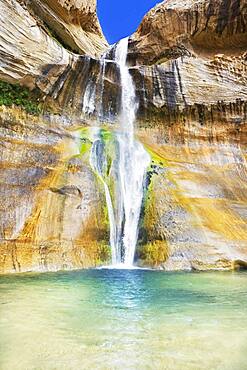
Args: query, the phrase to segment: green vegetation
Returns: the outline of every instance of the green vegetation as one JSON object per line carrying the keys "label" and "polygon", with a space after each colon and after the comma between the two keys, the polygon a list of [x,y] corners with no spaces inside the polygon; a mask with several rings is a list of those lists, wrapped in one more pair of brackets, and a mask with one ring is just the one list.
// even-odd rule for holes
{"label": "green vegetation", "polygon": [[28,88],[21,86],[17,84],[11,84],[6,82],[0,81],[0,105],[10,106],[14,105],[22,108],[28,113],[33,114],[37,114],[41,113],[41,104],[38,97],[36,93],[31,92]]}
{"label": "green vegetation", "polygon": [[138,253],[139,257],[143,264],[145,267],[145,265],[154,267],[158,267],[161,263],[165,262],[168,256],[168,250],[166,241],[156,240],[156,241],[146,244],[146,245],[139,248]]}
{"label": "green vegetation", "polygon": [[80,138],[79,145],[80,156],[85,157],[83,158],[87,161],[89,161],[89,157],[93,142],[92,143],[91,131],[90,133],[90,128],[86,127],[88,128],[81,128],[78,132]]}
{"label": "green vegetation", "polygon": [[82,138],[81,140],[81,144],[80,153],[82,156],[87,153],[91,150],[92,144],[89,139],[85,138]]}
{"label": "green vegetation", "polygon": [[[115,145],[115,141],[113,133],[105,129],[101,129],[100,132],[100,136],[105,146],[106,163],[105,174],[104,174],[106,178],[108,178],[110,174],[110,169],[111,171],[112,164],[115,158],[115,149],[116,151]],[[111,179],[108,179],[108,183],[109,181]]]}
{"label": "green vegetation", "polygon": [[111,260],[111,249],[109,245],[103,243],[99,243],[98,245],[97,256],[98,257],[96,263],[97,267],[98,266],[109,263]]}
{"label": "green vegetation", "polygon": [[151,164],[154,165],[156,165],[160,167],[166,167],[167,165],[167,160],[163,157],[159,153],[154,151],[150,146],[146,145],[145,144],[145,148],[146,150],[149,154],[152,160]]}

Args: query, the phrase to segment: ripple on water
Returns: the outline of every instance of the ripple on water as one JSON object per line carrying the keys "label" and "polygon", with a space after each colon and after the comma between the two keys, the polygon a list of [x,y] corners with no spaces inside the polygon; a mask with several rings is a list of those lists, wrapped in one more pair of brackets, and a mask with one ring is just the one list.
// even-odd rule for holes
{"label": "ripple on water", "polygon": [[246,328],[247,322],[247,273],[167,273],[155,271],[111,269],[103,269],[51,274],[29,274],[1,277],[0,282],[1,295],[0,300],[1,319],[0,324],[0,369],[45,369],[127,369],[196,369],[245,369],[247,340]]}

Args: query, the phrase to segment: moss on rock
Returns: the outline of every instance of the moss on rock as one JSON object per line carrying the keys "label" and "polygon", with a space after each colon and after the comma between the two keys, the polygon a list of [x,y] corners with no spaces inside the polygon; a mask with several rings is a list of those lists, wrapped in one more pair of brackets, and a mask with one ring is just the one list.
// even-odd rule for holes
{"label": "moss on rock", "polygon": [[156,240],[154,241],[149,243],[139,248],[138,252],[138,256],[140,260],[140,264],[144,266],[158,267],[167,260],[168,256],[168,250],[166,241],[162,240]]}
{"label": "moss on rock", "polygon": [[96,265],[98,266],[103,265],[110,263],[111,259],[111,249],[109,245],[102,242],[98,244],[97,255]]}

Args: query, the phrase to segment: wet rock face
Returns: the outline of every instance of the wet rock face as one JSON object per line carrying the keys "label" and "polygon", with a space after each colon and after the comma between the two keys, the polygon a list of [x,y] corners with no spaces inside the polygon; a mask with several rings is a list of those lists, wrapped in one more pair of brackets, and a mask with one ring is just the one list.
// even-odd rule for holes
{"label": "wet rock face", "polygon": [[[158,5],[145,16],[139,28],[129,41],[129,60],[138,102],[136,135],[152,157],[152,165],[148,168],[136,260],[140,265],[161,267],[167,270],[186,269],[204,270],[218,268],[228,269],[246,266],[247,260],[246,200],[247,86],[247,49],[246,2],[241,0],[169,0]],[[30,1],[0,0],[0,79],[38,89],[43,99],[44,114],[38,117],[27,115],[21,109],[0,107],[0,144],[2,148],[0,158],[0,213],[0,272],[37,270],[41,271],[93,266],[107,261],[109,234],[104,191],[88,162],[91,142],[87,132],[95,126],[102,126],[107,141],[117,127],[118,116],[121,109],[120,71],[114,60],[114,50],[108,53],[104,62],[96,58],[105,46],[95,13],[95,1]],[[50,30],[64,45],[59,43],[48,34]]]}
{"label": "wet rock face", "polygon": [[[107,60],[103,66],[103,62],[89,57],[82,56],[77,58],[73,61],[73,65],[69,65],[62,74],[58,75],[56,80],[50,89],[45,101],[47,105],[64,115],[69,117],[73,117],[77,120],[90,123],[94,125],[95,119],[99,119],[103,121],[113,122],[120,111],[121,92],[120,83],[120,76],[118,67],[113,61]],[[43,87],[45,88],[46,82],[51,80],[49,76],[53,71],[48,69],[47,72],[43,69]]]}

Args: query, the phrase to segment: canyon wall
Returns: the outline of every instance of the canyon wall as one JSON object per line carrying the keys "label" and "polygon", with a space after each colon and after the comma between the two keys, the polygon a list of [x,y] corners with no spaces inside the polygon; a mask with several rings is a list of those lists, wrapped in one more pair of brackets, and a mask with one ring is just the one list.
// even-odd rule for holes
{"label": "canyon wall", "polygon": [[[139,28],[131,37],[129,43],[129,61],[139,103],[136,126],[136,136],[144,144],[152,159],[147,175],[136,257],[138,265],[174,270],[179,269],[197,270],[238,268],[247,266],[247,167],[246,163],[247,93],[247,3],[242,0],[191,0],[181,1],[169,0],[158,5],[145,16]],[[0,233],[0,272],[41,271],[87,267],[109,262],[109,225],[103,186],[89,164],[90,130],[100,125],[107,135],[113,131],[120,108],[121,96],[119,71],[109,54],[102,74],[102,64],[97,57],[106,50],[106,43],[97,20],[94,1],[30,1],[0,0],[0,77],[4,86],[0,89],[1,178],[0,183],[1,200]],[[18,92],[22,99],[16,98],[11,84],[20,84]]]}
{"label": "canyon wall", "polygon": [[[36,2],[20,2],[12,0],[0,1],[0,20],[1,24],[0,39],[0,79],[2,80],[0,88],[0,98],[1,176],[0,188],[1,196],[0,236],[0,272],[39,271],[65,269],[95,265],[109,259],[108,234],[106,215],[104,204],[104,195],[90,166],[80,160],[80,138],[76,132],[81,126],[65,117],[53,114],[52,110],[44,111],[45,101],[48,95],[52,91],[63,74],[66,86],[66,74],[74,75],[76,63],[83,58],[67,49],[52,35],[43,20],[45,16],[36,6]],[[67,22],[63,29],[64,34],[70,30],[70,19],[77,22],[77,36],[73,35],[74,39],[81,43],[81,52],[94,56],[96,52],[103,51],[107,45],[98,25],[94,2],[68,2],[54,1],[42,3],[42,9],[54,8],[54,13],[57,17],[56,22],[64,16]],[[61,6],[67,7],[66,14],[62,12]],[[62,32],[59,36],[69,42]],[[84,30],[88,36],[83,36]]]}

